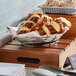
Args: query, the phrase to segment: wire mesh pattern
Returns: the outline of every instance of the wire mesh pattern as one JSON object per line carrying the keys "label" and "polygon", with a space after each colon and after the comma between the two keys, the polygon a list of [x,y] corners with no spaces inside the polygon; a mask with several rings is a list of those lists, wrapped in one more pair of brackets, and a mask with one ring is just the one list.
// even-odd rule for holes
{"label": "wire mesh pattern", "polygon": [[75,8],[71,7],[51,7],[39,6],[43,11],[45,13],[51,13],[64,14],[76,14],[76,8],[74,7]]}
{"label": "wire mesh pattern", "polygon": [[15,37],[17,41],[18,40],[23,46],[35,47],[39,47],[46,44],[52,45],[50,44],[57,44],[58,41],[64,33],[61,34],[56,34],[47,36],[46,34],[46,36],[42,36],[41,39],[37,37],[31,37],[21,38],[17,37],[19,36]]}

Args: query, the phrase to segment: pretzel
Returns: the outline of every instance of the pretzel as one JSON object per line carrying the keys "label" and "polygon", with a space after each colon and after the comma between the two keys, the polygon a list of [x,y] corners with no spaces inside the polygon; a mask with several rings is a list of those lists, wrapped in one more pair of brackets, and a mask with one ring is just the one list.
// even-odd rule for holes
{"label": "pretzel", "polygon": [[56,19],[59,20],[60,20],[64,27],[71,28],[72,25],[70,21],[69,22],[66,18],[60,17]]}
{"label": "pretzel", "polygon": [[53,17],[50,17],[44,14],[31,14],[28,20],[23,22],[21,25],[20,27],[19,25],[19,28],[17,32],[19,34],[21,34],[33,31],[42,36],[43,35],[50,34],[48,35],[52,34],[56,34],[57,32],[57,34],[62,33],[64,32],[66,27],[69,29],[71,26],[71,25],[70,21],[66,20],[65,18],[61,17],[54,19],[51,18]]}
{"label": "pretzel", "polygon": [[28,20],[26,21],[25,21],[20,25],[18,30],[17,33],[18,34],[26,33],[30,31],[30,27],[31,29],[33,25],[34,27],[35,22],[31,21],[32,20]]}
{"label": "pretzel", "polygon": [[[31,28],[30,32],[35,30],[39,28],[39,25],[43,22],[44,18],[42,14],[37,14],[41,17],[40,18],[34,15],[31,15],[33,16],[29,19],[35,22],[35,25]],[[37,18],[37,19],[36,20],[36,18]]]}
{"label": "pretzel", "polygon": [[[41,24],[42,20],[43,22],[43,18],[42,14],[34,14],[26,21],[24,21],[23,25],[20,26],[17,32],[17,34],[19,34],[29,32],[33,31],[35,28],[36,27],[40,26],[38,25]],[[26,27],[30,29],[28,30],[25,29],[24,31],[24,29],[22,30],[19,29],[23,29],[21,28]]]}
{"label": "pretzel", "polygon": [[35,30],[36,33],[42,36],[42,35],[51,34],[51,32],[46,25],[47,24],[42,23],[42,25],[41,23],[39,28]]}

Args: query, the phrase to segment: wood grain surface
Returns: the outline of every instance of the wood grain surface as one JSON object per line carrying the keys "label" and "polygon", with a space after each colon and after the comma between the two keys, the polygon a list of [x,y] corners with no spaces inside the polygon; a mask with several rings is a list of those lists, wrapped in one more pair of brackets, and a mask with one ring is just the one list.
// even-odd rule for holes
{"label": "wood grain surface", "polygon": [[[62,15],[48,14],[50,16],[54,18],[59,17],[64,17],[71,21],[72,25],[72,27],[59,41],[57,45],[44,46],[38,47],[25,47],[21,45],[18,41],[14,40],[12,41],[0,48],[0,62],[19,63],[26,64],[26,66],[33,67],[37,67],[41,65],[50,65],[60,68],[62,68],[64,64],[67,57],[75,53],[76,53],[76,38],[75,40],[76,34],[76,16],[74,15],[75,16],[66,15]],[[28,59],[32,58],[33,59],[32,61],[36,59],[40,60],[39,61],[39,63],[32,63],[24,62],[24,60],[19,61],[18,58],[21,57],[25,59],[28,58]]]}

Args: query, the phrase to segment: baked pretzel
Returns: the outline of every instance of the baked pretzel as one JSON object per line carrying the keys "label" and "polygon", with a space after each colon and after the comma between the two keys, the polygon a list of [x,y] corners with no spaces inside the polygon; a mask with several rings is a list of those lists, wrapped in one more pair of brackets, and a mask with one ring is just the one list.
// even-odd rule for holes
{"label": "baked pretzel", "polygon": [[30,17],[32,18],[28,18],[32,21],[35,21],[35,25],[30,29],[30,33],[32,31],[34,31],[39,28],[39,25],[43,22],[44,18],[42,14],[36,14],[40,16],[40,18],[34,15],[34,14]]}
{"label": "baked pretzel", "polygon": [[23,21],[20,25],[18,30],[17,33],[18,34],[26,33],[30,31],[30,27],[31,29],[33,25],[34,27],[35,22],[34,22],[30,20],[26,20],[28,21]]}
{"label": "baked pretzel", "polygon": [[64,27],[71,28],[72,25],[70,21],[69,22],[66,18],[60,17],[55,19],[58,20],[62,23]]}
{"label": "baked pretzel", "polygon": [[71,26],[71,22],[62,17],[58,17],[60,18],[57,18],[50,22],[52,23],[49,25],[48,24],[48,28],[51,32],[51,34],[59,33],[63,33],[66,29],[67,26],[68,30]]}
{"label": "baked pretzel", "polygon": [[[34,31],[34,28],[35,30],[38,26],[39,28],[39,26],[43,20],[43,18],[42,14],[34,14],[26,21],[24,21],[23,25],[20,26],[17,32],[19,34],[29,32]],[[28,28],[30,30],[25,29]]]}
{"label": "baked pretzel", "polygon": [[47,25],[51,25],[50,24],[53,19],[50,17],[44,14],[43,13],[43,18],[44,18],[42,22],[38,27],[36,26],[35,26],[33,31],[34,31],[40,35],[52,34],[50,33],[52,32],[48,29]]}
{"label": "baked pretzel", "polygon": [[52,17],[46,16],[48,15],[43,14],[44,18],[43,22],[47,25],[50,25],[51,21],[53,20]]}
{"label": "baked pretzel", "polygon": [[[50,17],[44,14],[40,14],[41,15],[41,19],[40,19],[38,24],[35,25],[33,28],[31,28],[31,31],[34,31],[38,29],[41,29],[39,27],[42,27],[42,25],[43,23],[47,25],[49,25],[50,23],[53,19]],[[38,14],[39,15],[39,14]],[[41,21],[40,20],[41,20]]]}
{"label": "baked pretzel", "polygon": [[50,17],[44,14],[32,14],[30,15],[28,20],[23,22],[21,25],[20,27],[19,25],[19,28],[17,32],[19,34],[21,34],[29,32],[34,31],[38,34],[42,36],[43,35],[50,34],[54,34],[59,33],[57,34],[62,33],[64,32],[66,27],[69,29],[71,26],[71,25],[70,21],[66,20],[65,18],[61,17],[54,19],[53,19]]}
{"label": "baked pretzel", "polygon": [[50,31],[45,23],[40,24],[40,27],[34,31],[36,32],[36,33],[42,36],[42,35],[51,34],[51,31]]}

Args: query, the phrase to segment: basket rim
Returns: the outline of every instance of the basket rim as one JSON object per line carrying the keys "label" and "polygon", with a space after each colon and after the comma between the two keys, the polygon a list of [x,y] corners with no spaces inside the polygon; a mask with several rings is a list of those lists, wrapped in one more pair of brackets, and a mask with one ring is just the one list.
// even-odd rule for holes
{"label": "basket rim", "polygon": [[41,5],[38,7],[43,8],[47,8],[45,9],[49,8],[58,9],[63,9],[72,10],[76,10],[76,7],[52,7]]}
{"label": "basket rim", "polygon": [[[43,42],[39,42],[38,44],[38,42],[34,43],[35,42],[30,43],[26,43],[26,45],[41,45],[53,43],[59,40],[53,40],[57,37],[54,37],[52,41]],[[21,43],[21,40],[20,42],[17,38],[15,39]]]}

